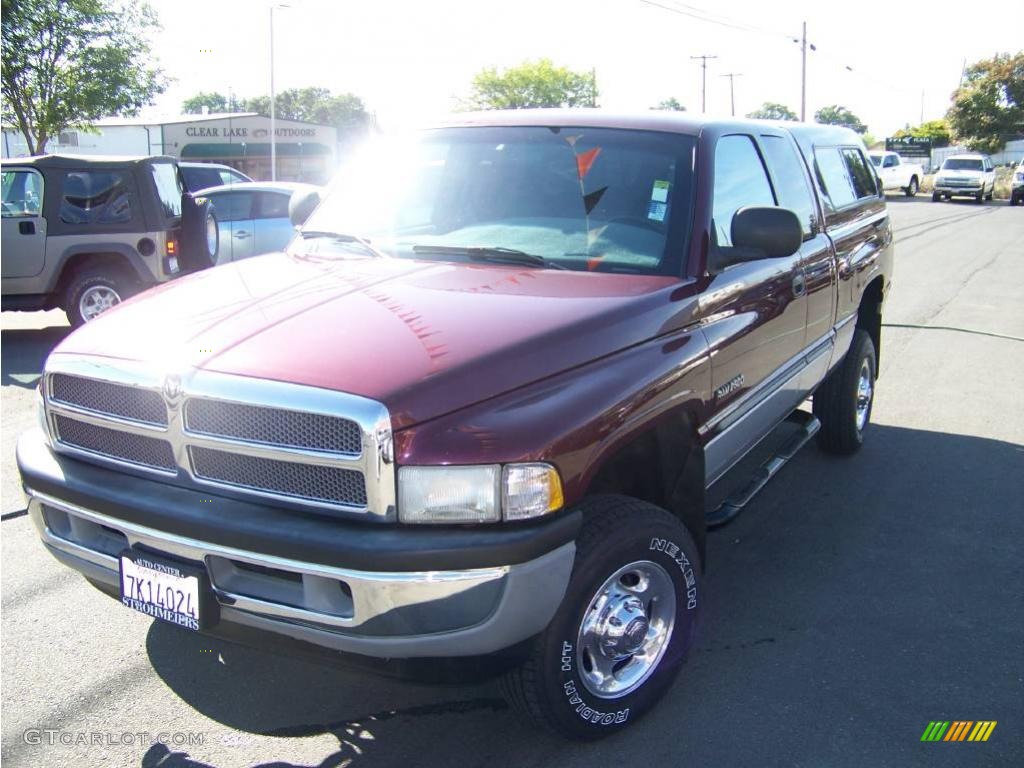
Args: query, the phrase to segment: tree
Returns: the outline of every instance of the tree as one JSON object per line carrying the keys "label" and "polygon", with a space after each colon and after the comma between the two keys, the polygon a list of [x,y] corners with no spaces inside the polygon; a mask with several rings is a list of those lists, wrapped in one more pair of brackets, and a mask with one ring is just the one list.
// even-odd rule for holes
{"label": "tree", "polygon": [[867,132],[867,126],[848,109],[839,105],[831,105],[819,109],[815,114],[815,120],[817,123],[843,126],[851,129],[858,133],[863,134]]}
{"label": "tree", "polygon": [[[350,93],[333,95],[329,89],[314,87],[308,87],[297,89],[291,89],[275,94],[275,116],[284,119],[297,120],[333,126],[341,132],[364,129],[370,125],[371,117],[360,98]],[[243,105],[245,110],[267,115],[270,110],[270,98],[264,95],[244,100]]]}
{"label": "tree", "polygon": [[49,139],[68,127],[86,129],[99,118],[111,115],[133,115],[165,88],[161,71],[150,64],[152,59],[146,33],[158,27],[156,16],[146,4],[132,0],[2,0],[2,119],[17,126],[24,136],[32,154],[42,154]]}
{"label": "tree", "polygon": [[671,97],[662,101],[657,105],[651,108],[654,110],[679,111],[687,111],[686,107],[681,104],[675,97]]}
{"label": "tree", "polygon": [[951,137],[949,123],[944,118],[925,122],[917,126],[901,129],[892,134],[896,138],[931,138],[933,147],[944,147],[949,145]]}
{"label": "tree", "polygon": [[769,102],[765,102],[759,109],[747,114],[747,118],[775,120],[795,121],[798,119],[796,113],[791,110],[783,104]]}
{"label": "tree", "polygon": [[495,67],[482,70],[473,77],[471,94],[463,105],[471,109],[506,109],[560,107],[579,107],[596,106],[598,94],[594,72],[576,72],[564,67],[556,67],[548,58],[534,62],[527,61],[518,66],[499,72]]}
{"label": "tree", "polygon": [[1024,134],[1024,51],[1012,55],[1002,54],[976,63],[967,68],[963,84],[952,95],[953,103],[947,114],[950,126],[956,139],[965,143],[973,150],[991,153],[1000,151],[1008,140]]}
{"label": "tree", "polygon": [[182,112],[185,114],[202,114],[206,107],[209,113],[223,113],[233,111],[233,105],[229,103],[229,99],[225,95],[218,92],[200,92],[187,99],[182,104]]}

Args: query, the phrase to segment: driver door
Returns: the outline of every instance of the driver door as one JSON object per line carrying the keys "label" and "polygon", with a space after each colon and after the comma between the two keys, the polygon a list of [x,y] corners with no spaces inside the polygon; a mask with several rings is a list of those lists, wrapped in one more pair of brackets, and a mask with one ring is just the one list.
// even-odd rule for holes
{"label": "driver door", "polygon": [[36,170],[29,168],[19,168],[2,171],[2,241],[0,247],[3,253],[2,264],[2,279],[35,277],[43,271],[45,259],[46,221],[42,216],[43,178]]}

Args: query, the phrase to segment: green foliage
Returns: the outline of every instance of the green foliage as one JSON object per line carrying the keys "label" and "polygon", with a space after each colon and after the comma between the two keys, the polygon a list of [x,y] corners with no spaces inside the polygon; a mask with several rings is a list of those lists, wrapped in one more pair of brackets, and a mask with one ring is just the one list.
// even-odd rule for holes
{"label": "green foliage", "polygon": [[949,146],[951,137],[949,123],[944,118],[925,122],[918,126],[901,129],[892,134],[894,138],[931,138],[933,148]]}
{"label": "green foliage", "polygon": [[963,142],[973,150],[991,153],[1000,151],[1008,140],[1024,134],[1024,51],[1013,54],[1003,54],[974,63],[966,70],[963,84],[952,94],[953,104],[946,115],[956,140]]}
{"label": "green foliage", "polygon": [[2,0],[2,121],[18,126],[34,155],[44,151],[47,140],[68,128],[88,129],[90,123],[108,115],[133,115],[165,88],[161,71],[153,66],[146,34],[158,27],[156,16],[147,4],[133,0]]}
{"label": "green foliage", "polygon": [[795,112],[782,104],[770,102],[764,102],[760,108],[746,115],[748,118],[774,120],[796,121],[798,118]]}
{"label": "green foliage", "polygon": [[[372,122],[371,117],[360,98],[350,93],[333,95],[329,89],[314,87],[308,87],[288,90],[275,94],[275,116],[284,119],[290,119],[333,126],[341,132],[345,132],[367,128]],[[244,110],[269,115],[270,109],[270,96],[258,96],[242,101],[241,106]]]}
{"label": "green foliage", "polygon": [[670,97],[670,98],[663,100],[657,105],[651,108],[654,110],[677,111],[687,111],[687,108],[683,105],[674,97]]}
{"label": "green foliage", "polygon": [[831,105],[819,109],[815,114],[815,120],[817,123],[835,125],[846,127],[851,129],[858,133],[863,134],[867,132],[867,126],[848,109],[840,105]]}
{"label": "green foliage", "polygon": [[576,72],[564,67],[557,67],[548,59],[542,59],[534,62],[528,61],[518,66],[501,71],[494,68],[486,68],[475,75],[470,96],[464,101],[463,106],[469,109],[510,109],[556,107],[589,107],[596,106],[598,94],[594,72]]}
{"label": "green foliage", "polygon": [[218,92],[200,92],[185,100],[182,104],[182,112],[185,114],[201,114],[204,107],[208,108],[208,113],[221,113],[230,112],[234,109],[225,95]]}

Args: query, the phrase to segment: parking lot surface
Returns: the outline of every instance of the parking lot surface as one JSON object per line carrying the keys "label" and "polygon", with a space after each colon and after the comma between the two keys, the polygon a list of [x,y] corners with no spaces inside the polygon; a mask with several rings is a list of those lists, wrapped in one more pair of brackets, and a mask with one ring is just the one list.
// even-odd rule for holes
{"label": "parking lot surface", "polygon": [[[709,535],[706,609],[700,639],[677,684],[651,714],[617,737],[593,744],[570,744],[532,729],[506,708],[494,682],[427,686],[284,658],[212,640],[123,609],[45,553],[24,511],[14,460],[16,436],[34,422],[33,390],[46,353],[69,331],[60,312],[3,316],[2,345],[2,759],[6,766],[135,766],[173,768],[276,766],[634,766],[916,766],[1021,765],[1024,744],[1024,401],[1024,212],[1001,204],[944,203],[890,197],[896,236],[895,283],[885,313],[878,395],[865,447],[854,459],[832,459],[808,445],[733,523]],[[986,743],[922,743],[919,738],[932,720],[996,720],[997,725]]]}

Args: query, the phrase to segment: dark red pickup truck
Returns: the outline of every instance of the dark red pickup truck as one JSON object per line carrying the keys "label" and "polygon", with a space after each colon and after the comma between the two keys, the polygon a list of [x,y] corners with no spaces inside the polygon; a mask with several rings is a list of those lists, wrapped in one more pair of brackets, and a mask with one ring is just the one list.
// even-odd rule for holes
{"label": "dark red pickup truck", "polygon": [[[717,122],[655,112],[631,116],[578,110],[483,113],[373,146],[358,156],[325,198],[293,201],[293,217],[302,229],[286,252],[204,271],[128,301],[68,337],[48,359],[41,387],[39,428],[20,439],[18,459],[32,518],[52,554],[129,607],[194,630],[280,648],[391,659],[499,656],[518,663],[504,677],[511,702],[567,737],[594,738],[626,726],[652,706],[672,682],[693,642],[701,609],[706,527],[729,519],[785,459],[815,433],[823,450],[851,454],[861,446],[876,380],[882,305],[892,273],[892,234],[882,191],[856,134],[837,127],[739,121]],[[801,420],[793,441],[723,503],[710,510],[707,491],[794,411]],[[813,395],[813,414],[796,409]]]}

